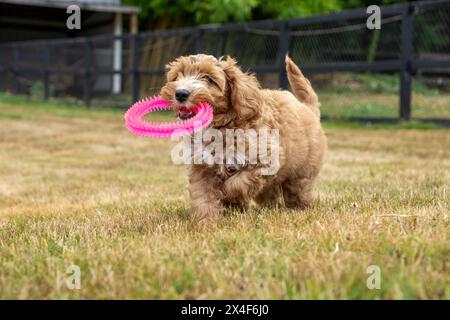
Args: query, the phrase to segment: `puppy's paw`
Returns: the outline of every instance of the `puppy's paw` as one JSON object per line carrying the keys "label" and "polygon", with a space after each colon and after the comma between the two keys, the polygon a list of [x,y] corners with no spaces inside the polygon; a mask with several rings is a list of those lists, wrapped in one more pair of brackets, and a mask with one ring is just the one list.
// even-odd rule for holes
{"label": "puppy's paw", "polygon": [[202,206],[200,207],[192,208],[191,212],[191,216],[194,220],[204,222],[216,220],[220,217],[220,209],[217,208],[212,206]]}

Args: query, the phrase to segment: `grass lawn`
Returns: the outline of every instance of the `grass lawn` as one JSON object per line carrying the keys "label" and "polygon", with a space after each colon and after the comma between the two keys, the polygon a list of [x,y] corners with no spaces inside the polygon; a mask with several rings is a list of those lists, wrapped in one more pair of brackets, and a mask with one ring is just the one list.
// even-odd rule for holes
{"label": "grass lawn", "polygon": [[[322,114],[326,115],[332,118],[364,117],[395,118],[399,117],[399,98],[400,84],[398,75],[368,74],[350,74],[344,73],[342,74],[334,74],[330,83],[319,91],[319,95],[322,105]],[[447,91],[440,91],[431,88],[418,81],[413,81],[412,86],[412,104],[411,109],[412,117],[416,119],[431,118],[435,118],[439,119],[450,118],[450,93]]]}
{"label": "grass lawn", "polygon": [[[363,298],[426,299],[450,299],[450,190],[450,130],[429,127],[405,129],[401,126],[371,126],[324,124],[330,144],[326,161],[317,186],[317,200],[313,208],[302,212],[282,210],[276,211],[255,208],[245,214],[229,211],[226,216],[211,224],[197,225],[189,219],[186,167],[171,164],[170,149],[174,142],[137,138],[124,129],[121,111],[103,111],[28,102],[21,98],[0,96],[0,298],[253,298],[318,298],[359,299]],[[71,264],[81,267],[81,290],[69,290],[65,284],[66,270]],[[368,290],[366,268],[375,264],[381,269],[381,289]],[[342,99],[327,99],[327,108],[342,103]],[[382,97],[372,103],[383,105]]]}
{"label": "grass lawn", "polygon": [[[395,93],[378,93],[356,92],[349,93],[329,92],[325,92],[319,95],[322,106],[322,114],[332,118],[364,117],[387,118],[399,118],[399,95]],[[432,96],[421,94],[412,94],[412,117],[415,119],[434,118],[439,119],[450,118],[450,93],[443,93],[439,95]]]}

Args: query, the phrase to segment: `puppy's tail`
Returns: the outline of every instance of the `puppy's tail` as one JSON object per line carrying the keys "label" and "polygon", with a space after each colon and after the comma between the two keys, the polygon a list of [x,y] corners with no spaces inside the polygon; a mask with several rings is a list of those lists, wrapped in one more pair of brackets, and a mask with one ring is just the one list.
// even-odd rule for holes
{"label": "puppy's tail", "polygon": [[320,104],[317,95],[311,85],[309,79],[305,78],[298,66],[286,55],[285,61],[286,65],[286,69],[288,80],[294,94],[298,99],[309,107],[313,113],[320,117]]}

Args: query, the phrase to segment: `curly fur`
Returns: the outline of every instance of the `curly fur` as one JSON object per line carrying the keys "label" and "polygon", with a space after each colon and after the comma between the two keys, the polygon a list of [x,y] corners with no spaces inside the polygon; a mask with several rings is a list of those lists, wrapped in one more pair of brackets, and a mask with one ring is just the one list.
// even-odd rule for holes
{"label": "curly fur", "polygon": [[326,138],[320,124],[320,115],[318,98],[311,85],[291,59],[286,56],[286,69],[289,82],[295,96],[288,91],[262,89],[255,76],[241,71],[235,60],[229,57],[217,59],[207,55],[193,55],[179,58],[167,65],[167,82],[161,91],[161,96],[176,105],[175,91],[181,82],[190,87],[191,94],[184,106],[192,106],[201,101],[208,101],[214,108],[214,117],[211,127],[221,130],[231,128],[250,129],[279,129],[280,143],[279,150],[279,171],[274,175],[261,175],[261,168],[265,164],[247,165],[231,169],[221,164],[210,165],[202,164],[189,166],[189,190],[192,203],[192,214],[198,218],[213,218],[219,215],[225,207],[230,206],[243,210],[248,209],[252,199],[262,206],[304,209],[311,205],[313,198],[313,187],[322,165],[326,146]]}

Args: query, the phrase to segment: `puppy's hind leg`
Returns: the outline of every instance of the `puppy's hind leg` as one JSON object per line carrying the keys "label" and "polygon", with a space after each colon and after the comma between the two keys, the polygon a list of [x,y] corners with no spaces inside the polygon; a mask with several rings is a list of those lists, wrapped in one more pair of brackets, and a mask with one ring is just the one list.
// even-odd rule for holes
{"label": "puppy's hind leg", "polygon": [[244,170],[237,173],[226,180],[224,184],[224,202],[229,206],[235,207],[242,211],[246,211],[250,208],[250,204],[251,200],[259,193],[263,186],[263,180],[261,176],[253,171],[248,171]]}
{"label": "puppy's hind leg", "polygon": [[297,178],[292,178],[284,182],[282,188],[283,190],[284,200],[287,208],[295,208],[303,210],[311,206],[314,198],[313,190],[314,186],[315,180],[314,178],[308,178],[301,177]]}
{"label": "puppy's hind leg", "polygon": [[267,207],[270,208],[281,208],[285,207],[285,205],[282,187],[280,184],[275,184],[267,188],[264,188],[261,193],[259,193],[255,199],[256,202],[261,206]]}

